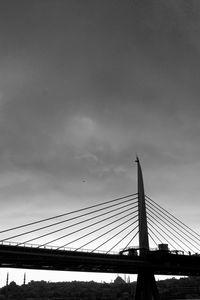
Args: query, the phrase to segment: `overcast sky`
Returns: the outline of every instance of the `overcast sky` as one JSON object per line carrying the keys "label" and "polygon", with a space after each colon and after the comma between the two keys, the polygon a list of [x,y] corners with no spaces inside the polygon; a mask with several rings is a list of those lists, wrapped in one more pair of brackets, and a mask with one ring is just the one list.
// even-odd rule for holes
{"label": "overcast sky", "polygon": [[199,0],[85,0],[0,0],[0,181],[1,224],[4,228],[87,206],[131,193],[137,192],[135,156],[139,155],[143,170],[146,193],[158,203],[171,211],[188,225],[198,231],[200,212],[199,200],[200,188],[200,123],[199,119],[200,107],[200,4]]}

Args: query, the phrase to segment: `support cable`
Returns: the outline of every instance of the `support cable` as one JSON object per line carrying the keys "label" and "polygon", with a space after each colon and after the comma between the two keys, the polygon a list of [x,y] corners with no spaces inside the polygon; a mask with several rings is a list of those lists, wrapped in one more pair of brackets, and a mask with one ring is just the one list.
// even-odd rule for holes
{"label": "support cable", "polygon": [[[157,233],[164,239],[164,241],[168,241],[167,242],[171,247],[175,249],[177,247],[173,247],[175,246],[171,244],[170,241],[167,240],[166,237],[165,237],[155,229],[155,228],[150,222],[149,224],[156,232]],[[163,242],[155,233],[153,230],[151,230],[150,226],[149,229],[152,233],[159,241],[162,245]]]}
{"label": "support cable", "polygon": [[136,233],[127,244],[123,249],[123,252],[126,248],[127,250],[127,248],[134,239],[139,233],[139,229]]}
{"label": "support cable", "polygon": [[153,237],[152,237],[150,233],[148,233],[149,236],[152,240],[156,246],[157,248],[158,245],[155,241]]}
{"label": "support cable", "polygon": [[[151,201],[156,205],[162,210],[172,217],[177,221],[180,223],[181,223],[182,226],[184,226],[199,237],[200,237],[200,235],[195,231],[185,224],[170,213],[166,210],[163,208],[153,200],[149,197],[147,195],[146,197],[147,199]],[[197,238],[196,236],[195,238]]]}
{"label": "support cable", "polygon": [[[120,226],[124,225],[124,222],[122,222],[122,223],[118,225],[104,233],[88,242],[75,250],[76,251],[77,251],[82,248],[83,248],[89,244],[102,237],[103,236],[107,235],[109,233],[117,228],[122,227]],[[129,221],[133,220],[133,217],[130,218],[130,219],[125,222],[128,223]],[[96,231],[99,230],[98,228]],[[88,236],[90,234],[89,232]],[[121,219],[124,217],[120,218]],[[61,247],[57,248],[58,249]],[[118,220],[119,222],[119,219]]]}
{"label": "support cable", "polygon": [[[165,234],[169,236],[163,229],[158,226],[158,223],[159,224],[164,228],[173,236],[184,245],[189,248],[193,253],[194,251],[186,244],[178,237],[172,232],[167,228],[162,225],[162,223],[161,223],[157,220],[156,219],[157,224],[156,224],[158,228],[160,228]],[[178,243],[176,240],[176,244],[180,247],[181,247]],[[154,219],[154,218],[150,213],[149,215]],[[170,238],[172,239],[171,235]],[[183,248],[182,249],[183,251]]]}
{"label": "support cable", "polygon": [[[155,233],[151,228],[150,226],[152,226],[153,229],[154,227],[150,224],[149,223],[150,227],[149,225],[148,229],[156,238],[159,242],[160,243],[162,243],[162,241]],[[157,245],[159,244],[154,241],[156,244]],[[148,234],[150,235],[149,232]],[[151,238],[152,238],[152,237],[151,236]],[[172,247],[173,247],[173,246],[172,245]]]}
{"label": "support cable", "polygon": [[[73,243],[79,240],[96,232],[117,222],[121,220],[122,219],[123,219],[129,215],[131,214],[128,214],[128,215],[124,217],[123,215],[121,218],[120,218],[111,222],[96,229],[80,237],[75,239],[72,241],[71,241],[64,245],[58,247],[57,250],[64,247],[68,246],[68,245]],[[105,235],[110,232],[124,224],[124,221],[122,224],[118,225],[104,233],[100,236],[96,237],[95,239],[88,242],[84,245],[79,248],[75,249],[77,250],[84,247],[85,246],[89,244],[95,240],[98,239],[104,235]],[[126,221],[126,223],[136,217],[138,217],[136,216],[138,215],[134,216],[130,219]],[[103,220],[104,221],[111,218],[109,217]]]}
{"label": "support cable", "polygon": [[[105,204],[110,203],[124,199],[135,196],[138,194],[136,193],[128,195],[118,198],[108,201],[98,204],[94,205],[84,208],[70,212],[62,214],[47,218],[37,221],[29,223],[14,227],[10,228],[9,228],[5,230],[0,231],[0,234],[3,233],[14,230],[18,229],[32,225],[34,225],[43,222],[47,221],[61,217],[75,213],[76,213],[89,209],[97,207]],[[136,199],[137,197],[133,198]]]}
{"label": "support cable", "polygon": [[106,253],[107,254],[111,251],[119,244],[128,236],[139,226],[137,225],[136,227],[129,232],[114,245],[114,246],[109,249]]}
{"label": "support cable", "polygon": [[[98,210],[86,213],[80,216],[73,217],[69,219],[57,222],[56,223],[41,227],[37,229],[29,230],[31,231],[21,233],[10,237],[5,239],[1,240],[1,242],[9,240],[13,238],[19,237],[22,236],[45,229],[49,228],[56,225],[71,221],[87,215],[98,212],[111,207],[118,205],[119,204],[114,204],[116,205],[106,206],[108,207],[101,209],[103,208],[98,209]],[[82,221],[74,224],[71,226],[75,226],[79,224],[90,220],[95,218],[109,213],[119,209],[119,208],[115,208],[117,209],[111,210],[109,211],[99,215]],[[70,226],[65,226],[67,227],[64,227],[43,235],[40,237],[42,237],[58,232],[63,230],[69,227]],[[128,204],[125,204],[127,205],[120,207],[121,208],[120,209],[134,204],[132,203]],[[26,243],[34,240],[39,238],[34,238],[27,241],[26,242]],[[136,206],[137,205],[133,206],[136,207]],[[130,201],[129,199],[128,201]]]}
{"label": "support cable", "polygon": [[[49,242],[39,246],[39,248],[47,245],[64,238],[68,236],[81,231],[88,228],[98,224],[105,221],[106,220],[111,219],[109,218],[114,217],[125,212],[130,211],[130,209],[128,209],[124,211],[116,214],[112,216],[110,216],[104,219],[88,225],[79,229],[74,231],[74,232],[69,233],[55,239],[50,241]],[[134,213],[132,212],[128,214],[124,217],[123,215],[123,219],[124,218]],[[67,226],[69,227],[67,228],[75,226],[73,225],[75,224],[73,224],[69,226]],[[44,236],[45,235],[41,236],[38,238],[44,237]],[[92,217],[94,218],[90,218],[93,219],[97,217]],[[83,222],[79,222],[79,224],[84,222],[82,221]],[[29,240],[28,242],[30,242]]]}
{"label": "support cable", "polygon": [[[170,236],[161,228],[160,229],[160,225],[159,227],[157,223],[156,225],[155,223],[150,217],[149,219],[150,221],[158,227],[156,228],[158,228],[166,235],[175,243],[176,246],[177,244],[183,251],[188,252],[180,245],[179,245],[180,244],[176,241]],[[160,232],[158,233],[163,237]],[[178,239],[177,236],[176,239]],[[168,231],[171,233],[169,230]],[[181,242],[183,243],[182,240]],[[174,235],[173,233],[172,235]],[[192,249],[191,251],[193,251]]]}
{"label": "support cable", "polygon": [[[121,233],[131,226],[135,224],[135,223],[139,221],[137,219],[136,221],[129,225],[119,232],[117,233],[113,236],[104,242],[93,250],[90,252],[94,252],[95,251],[108,242]],[[134,228],[137,228],[138,224],[137,226]]]}
{"label": "support cable", "polygon": [[[171,218],[166,214],[163,212],[152,203],[148,201],[147,202],[147,206],[153,208],[151,209],[155,209],[159,212],[157,212],[159,215],[173,226],[174,226],[174,223],[179,226],[179,228],[176,226],[177,229],[191,240],[196,244],[199,246],[200,246],[200,244],[196,241],[200,241],[197,237],[192,234],[187,230],[183,228],[181,224],[179,224]],[[171,220],[172,222],[168,221]],[[187,235],[190,234],[190,236]],[[193,239],[195,238],[196,240]]]}
{"label": "support cable", "polygon": [[[198,249],[194,244],[189,241],[182,235],[173,228],[167,224],[164,220],[164,218],[160,218],[155,212],[156,211],[152,211],[150,207],[148,209],[155,215],[153,216],[150,213],[151,217],[155,218],[154,217],[155,216],[160,220],[162,221],[160,222],[157,220],[158,223],[163,226],[161,222],[162,222],[175,232],[187,242],[191,245],[197,250],[199,251],[199,247]],[[173,234],[170,230],[165,227],[167,230],[169,232],[174,236],[186,246],[188,247],[188,245],[184,243],[181,239],[176,237],[175,234]],[[171,223],[170,224],[171,226]]]}

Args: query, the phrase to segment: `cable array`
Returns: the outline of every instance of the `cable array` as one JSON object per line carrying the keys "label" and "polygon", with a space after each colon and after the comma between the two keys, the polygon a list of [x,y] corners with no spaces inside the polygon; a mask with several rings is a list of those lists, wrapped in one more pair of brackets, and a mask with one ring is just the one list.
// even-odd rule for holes
{"label": "cable array", "polygon": [[100,250],[104,250],[108,253],[116,249],[119,250],[119,246],[123,247],[124,243],[128,244],[132,241],[138,226],[138,211],[137,194],[132,194],[81,209],[33,222],[10,228],[0,231],[2,243],[13,242],[17,243],[18,246],[22,246],[30,244],[37,244],[39,248],[45,248],[51,246],[57,249],[61,249],[72,248],[76,251],[81,251],[87,246],[92,252]]}
{"label": "cable array", "polygon": [[186,225],[185,224],[159,205],[157,203],[147,196],[145,197],[146,205],[149,234],[150,239],[152,240],[154,244],[167,243],[170,247],[171,250],[180,250],[186,253],[192,254],[200,252],[200,235]]}
{"label": "cable array", "polygon": [[[88,248],[92,252],[105,250],[107,254],[113,251],[117,251],[138,245],[139,228],[138,215],[138,193],[133,194],[114,199],[87,207],[29,223],[17,226],[0,231],[0,243],[7,243],[13,242],[20,246],[34,245],[39,248],[53,247],[58,250],[63,250],[71,248],[75,251],[82,251]],[[180,250],[189,254],[200,253],[200,235],[159,205],[153,200],[145,195],[146,211],[150,245],[167,244],[169,245],[170,250]]]}

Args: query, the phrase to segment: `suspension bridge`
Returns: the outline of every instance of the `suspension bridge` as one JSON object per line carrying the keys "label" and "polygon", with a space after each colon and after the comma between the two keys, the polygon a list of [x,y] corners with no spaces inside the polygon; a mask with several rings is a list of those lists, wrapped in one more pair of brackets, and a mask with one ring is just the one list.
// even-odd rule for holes
{"label": "suspension bridge", "polygon": [[29,223],[17,226],[0,231],[0,268],[17,268],[51,270],[63,270],[70,271],[138,274],[135,300],[159,299],[154,274],[169,275],[200,276],[200,235],[170,213],[145,194],[141,165],[137,157],[138,181],[138,189],[137,193],[121,197],[80,209]]}

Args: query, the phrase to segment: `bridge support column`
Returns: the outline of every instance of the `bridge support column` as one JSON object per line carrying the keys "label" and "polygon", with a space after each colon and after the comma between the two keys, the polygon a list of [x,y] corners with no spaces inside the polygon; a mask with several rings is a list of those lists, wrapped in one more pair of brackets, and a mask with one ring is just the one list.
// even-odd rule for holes
{"label": "bridge support column", "polygon": [[[138,168],[138,203],[139,225],[139,238],[140,256],[144,258],[149,251],[149,249],[148,228],[146,210],[144,187],[142,171],[138,157],[137,156],[136,160]],[[159,300],[159,296],[154,275],[152,272],[149,272],[144,269],[138,274],[137,283],[136,289],[135,300]]]}
{"label": "bridge support column", "polygon": [[160,299],[154,275],[153,273],[143,271],[138,274],[136,290],[135,295],[135,300],[158,300]]}

